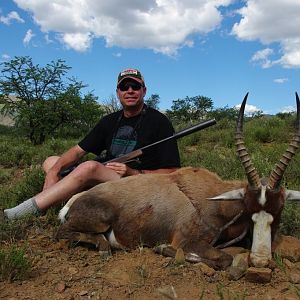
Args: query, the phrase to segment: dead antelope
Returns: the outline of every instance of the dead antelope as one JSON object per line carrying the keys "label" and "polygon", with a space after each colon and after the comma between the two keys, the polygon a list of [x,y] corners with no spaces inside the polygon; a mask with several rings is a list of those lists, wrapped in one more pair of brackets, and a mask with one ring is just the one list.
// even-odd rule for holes
{"label": "dead antelope", "polygon": [[219,249],[243,239],[249,231],[253,228],[252,245],[250,259],[253,265],[258,267],[266,266],[271,258],[271,241],[276,231],[285,200],[300,200],[300,191],[285,190],[280,184],[285,170],[299,146],[300,140],[300,118],[299,99],[296,93],[297,109],[297,130],[282,158],[271,173],[269,179],[260,179],[256,170],[245,147],[242,133],[244,111],[248,93],[241,106],[237,123],[235,137],[238,155],[245,170],[248,182],[238,181],[224,181],[218,175],[202,168],[182,168],[170,174],[150,174],[127,177],[117,181],[100,184],[89,190],[73,197],[60,212],[60,218],[63,223],[58,230],[58,237],[74,241],[90,242],[96,245],[103,251],[107,251],[112,248],[132,249],[142,244],[151,247],[162,245],[154,249],[165,255],[174,256],[177,248],[182,248],[187,261],[196,262],[202,261],[216,268],[224,268],[231,264],[232,257]]}

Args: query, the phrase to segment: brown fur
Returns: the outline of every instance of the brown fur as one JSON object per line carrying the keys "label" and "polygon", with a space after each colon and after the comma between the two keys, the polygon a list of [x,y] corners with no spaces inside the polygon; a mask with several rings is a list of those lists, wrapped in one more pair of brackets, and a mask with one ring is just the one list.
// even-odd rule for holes
{"label": "brown fur", "polygon": [[[230,190],[245,187],[245,183],[238,181],[224,181],[215,174],[205,169],[183,168],[171,174],[150,174],[127,177],[117,181],[100,184],[81,195],[72,205],[69,210],[67,222],[60,227],[57,237],[68,238],[72,236],[71,232],[82,232],[102,234],[112,229],[118,242],[125,248],[133,248],[142,244],[153,247],[163,243],[169,244],[174,249],[181,247],[189,253],[195,252],[199,257],[198,261],[208,260],[215,267],[223,267],[231,263],[231,257],[209,245],[218,233],[220,228],[228,222],[244,208],[244,204],[239,201],[230,202],[211,201],[206,199]],[[230,240],[240,235],[244,228],[238,223],[222,233],[219,240],[224,241]],[[245,217],[240,218],[246,222]]]}

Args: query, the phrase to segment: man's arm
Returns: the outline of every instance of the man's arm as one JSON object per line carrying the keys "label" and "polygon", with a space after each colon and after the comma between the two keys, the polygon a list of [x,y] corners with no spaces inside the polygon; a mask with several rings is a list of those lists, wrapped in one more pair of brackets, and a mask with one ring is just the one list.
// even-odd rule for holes
{"label": "man's arm", "polygon": [[110,162],[106,164],[106,168],[107,167],[111,169],[118,173],[121,177],[123,177],[141,174],[155,173],[160,174],[165,174],[173,172],[178,169],[177,167],[154,169],[156,170],[139,170],[128,167],[126,164],[117,162]]}
{"label": "man's arm", "polygon": [[67,168],[77,163],[86,153],[79,145],[76,145],[71,148],[63,154],[51,168],[47,173],[45,180],[44,187],[44,189],[48,188],[60,180],[60,178],[59,174],[62,170]]}
{"label": "man's arm", "polygon": [[138,170],[139,173],[146,174],[153,173],[162,174],[166,174],[171,173],[177,170],[179,168],[175,167],[171,167],[173,168],[162,168],[154,170]]}

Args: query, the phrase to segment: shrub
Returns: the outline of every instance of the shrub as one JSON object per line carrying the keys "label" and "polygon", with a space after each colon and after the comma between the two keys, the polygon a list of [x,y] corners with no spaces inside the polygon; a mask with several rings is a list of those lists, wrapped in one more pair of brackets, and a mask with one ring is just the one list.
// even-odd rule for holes
{"label": "shrub", "polygon": [[0,207],[5,208],[14,206],[35,195],[41,191],[42,189],[44,178],[44,173],[40,167],[34,167],[25,171],[23,176],[17,181],[12,183],[11,185],[7,185],[3,187],[0,191],[0,198],[1,200]]}
{"label": "shrub", "polygon": [[29,273],[31,269],[31,264],[29,260],[26,256],[26,248],[18,248],[14,245],[5,250],[0,250],[0,280],[6,280],[10,282],[16,280],[24,279]]}
{"label": "shrub", "polygon": [[300,238],[300,210],[297,204],[286,204],[282,214],[280,226],[280,231],[282,234],[295,236],[299,238]]}

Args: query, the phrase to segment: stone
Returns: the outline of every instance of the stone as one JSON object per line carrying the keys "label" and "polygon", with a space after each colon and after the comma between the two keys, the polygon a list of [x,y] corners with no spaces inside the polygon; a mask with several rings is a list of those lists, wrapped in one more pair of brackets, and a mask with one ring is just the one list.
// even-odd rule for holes
{"label": "stone", "polygon": [[282,235],[277,237],[273,244],[273,246],[274,252],[281,256],[282,258],[286,258],[292,262],[296,262],[300,261],[300,240],[294,237],[290,236],[284,236]]}
{"label": "stone", "polygon": [[184,252],[182,248],[178,248],[175,255],[175,262],[179,264],[183,264],[185,261],[185,256]]}
{"label": "stone", "polygon": [[66,288],[66,284],[63,282],[59,282],[56,286],[56,288],[55,288],[58,293],[63,293],[64,292]]}
{"label": "stone", "polygon": [[84,290],[85,291],[81,291],[79,294],[79,296],[84,296],[88,295],[88,291]]}
{"label": "stone", "polygon": [[300,282],[300,272],[297,270],[292,270],[289,275],[290,281],[295,284],[299,284]]}
{"label": "stone", "polygon": [[240,279],[241,277],[245,275],[246,271],[246,270],[235,266],[231,266],[227,269],[229,280],[235,280],[235,281]]}
{"label": "stone", "polygon": [[268,283],[271,281],[272,275],[272,270],[268,268],[262,268],[250,267],[246,272],[245,279],[250,282],[259,283]]}
{"label": "stone", "polygon": [[178,299],[177,293],[176,292],[173,286],[165,286],[167,287],[158,288],[157,290],[160,295],[162,298],[163,299],[171,299],[175,300]]}
{"label": "stone", "polygon": [[209,276],[213,276],[214,275],[216,271],[215,270],[204,263],[200,262],[201,263],[197,263],[196,266],[200,268],[201,272],[205,275]]}
{"label": "stone", "polygon": [[294,264],[289,260],[285,258],[283,259],[283,263],[286,267],[291,268],[292,268]]}
{"label": "stone", "polygon": [[300,270],[300,262],[296,262],[294,265],[296,269]]}
{"label": "stone", "polygon": [[232,263],[233,268],[234,267],[237,267],[242,269],[246,271],[249,265],[248,263],[249,259],[249,253],[245,252],[247,253],[240,253],[234,256]]}

